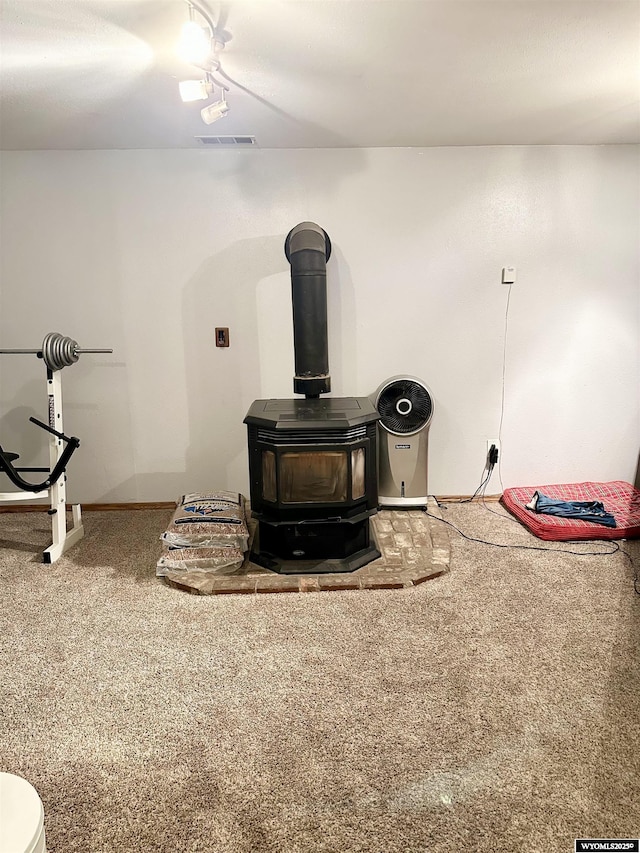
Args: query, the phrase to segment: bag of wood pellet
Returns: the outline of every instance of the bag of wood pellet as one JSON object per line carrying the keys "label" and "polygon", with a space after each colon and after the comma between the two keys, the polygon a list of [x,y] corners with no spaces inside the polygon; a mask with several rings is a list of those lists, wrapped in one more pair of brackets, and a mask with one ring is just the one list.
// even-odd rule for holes
{"label": "bag of wood pellet", "polygon": [[182,571],[183,572],[192,571],[227,574],[241,567],[244,561],[244,554],[241,549],[231,546],[221,546],[219,547],[183,547],[169,548],[163,551],[157,563],[156,570],[156,576],[161,577],[166,576],[168,572]]}
{"label": "bag of wood pellet", "polygon": [[161,537],[165,546],[196,547],[221,547],[238,548],[242,551],[248,550],[249,532],[246,519],[244,495],[228,491],[213,492],[184,494],[177,502],[177,507],[166,530]]}

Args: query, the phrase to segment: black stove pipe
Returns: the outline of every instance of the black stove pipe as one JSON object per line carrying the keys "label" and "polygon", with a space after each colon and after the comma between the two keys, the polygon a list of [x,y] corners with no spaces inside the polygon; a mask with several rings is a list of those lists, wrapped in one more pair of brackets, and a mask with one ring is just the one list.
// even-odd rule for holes
{"label": "black stove pipe", "polygon": [[331,253],[331,242],[325,231],[314,222],[301,222],[290,231],[285,241],[285,254],[291,266],[295,364],[294,393],[304,394],[306,398],[318,398],[320,394],[327,393],[331,390],[328,359],[326,265]]}

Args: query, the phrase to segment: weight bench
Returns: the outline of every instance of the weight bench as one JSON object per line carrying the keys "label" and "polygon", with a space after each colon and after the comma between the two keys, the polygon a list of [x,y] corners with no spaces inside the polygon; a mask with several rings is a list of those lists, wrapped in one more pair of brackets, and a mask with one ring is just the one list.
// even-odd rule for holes
{"label": "weight bench", "polygon": [[[72,527],[67,530],[66,511],[66,478],[65,471],[71,457],[80,444],[78,437],[64,435],[66,434],[32,417],[29,420],[50,434],[50,468],[17,467],[13,464],[19,458],[19,454],[4,450],[0,445],[0,472],[5,474],[20,491],[0,493],[0,502],[10,502],[48,498],[50,502],[48,513],[51,517],[52,527],[52,545],[43,551],[43,563],[53,563],[85,534],[81,518],[81,509],[79,505],[72,505]],[[60,375],[48,369],[49,403],[50,419],[62,428],[61,395]],[[26,480],[21,474],[29,472],[41,472],[47,475],[41,482],[33,483]]]}

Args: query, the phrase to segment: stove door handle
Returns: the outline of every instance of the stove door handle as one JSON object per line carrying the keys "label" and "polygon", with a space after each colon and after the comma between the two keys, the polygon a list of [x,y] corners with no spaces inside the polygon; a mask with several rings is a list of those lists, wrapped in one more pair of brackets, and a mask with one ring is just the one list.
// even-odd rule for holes
{"label": "stove door handle", "polygon": [[310,519],[302,520],[296,523],[299,526],[310,524],[318,525],[319,524],[337,523],[341,523],[345,520],[338,516],[339,517],[332,517],[317,519]]}

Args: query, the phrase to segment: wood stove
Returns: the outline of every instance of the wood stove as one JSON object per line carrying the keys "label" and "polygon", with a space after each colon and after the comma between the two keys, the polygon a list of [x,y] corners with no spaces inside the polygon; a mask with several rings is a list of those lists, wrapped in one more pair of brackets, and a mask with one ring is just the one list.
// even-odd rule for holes
{"label": "wood stove", "polygon": [[332,250],[328,236],[317,224],[305,222],[292,229],[285,242],[285,253],[291,265],[295,362],[294,393],[305,394],[305,398],[255,400],[243,422],[247,423],[251,505],[258,527],[251,555],[251,561],[280,573],[350,572],[379,557],[371,531],[370,517],[377,512],[377,411],[368,397],[322,398],[330,389],[327,348],[326,263]]}

